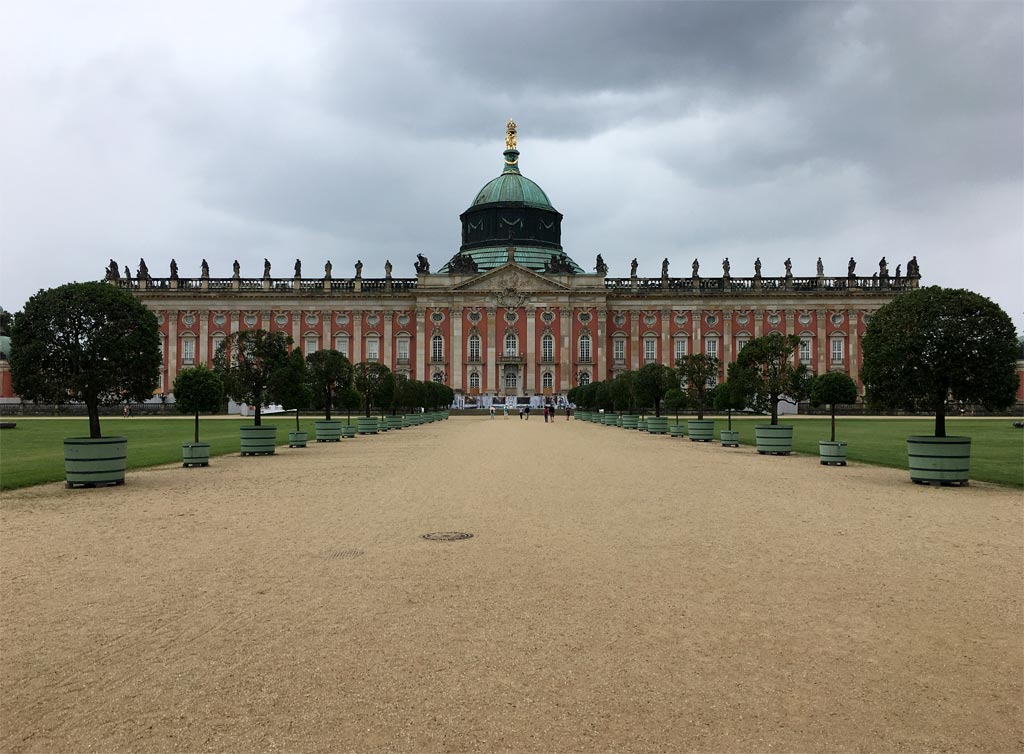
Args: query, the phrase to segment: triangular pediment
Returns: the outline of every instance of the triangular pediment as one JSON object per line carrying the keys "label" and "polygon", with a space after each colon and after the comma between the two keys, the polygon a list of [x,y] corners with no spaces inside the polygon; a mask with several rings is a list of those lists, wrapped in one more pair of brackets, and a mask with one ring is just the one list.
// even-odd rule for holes
{"label": "triangular pediment", "polygon": [[568,286],[548,277],[511,262],[476,276],[456,286],[452,290],[470,292],[498,292],[513,291],[523,293],[554,292],[568,291]]}

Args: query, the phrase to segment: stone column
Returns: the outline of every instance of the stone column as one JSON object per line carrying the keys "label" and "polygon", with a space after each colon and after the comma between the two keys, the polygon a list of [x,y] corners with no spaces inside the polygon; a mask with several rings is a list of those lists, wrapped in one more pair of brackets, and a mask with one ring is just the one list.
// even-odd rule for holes
{"label": "stone column", "polygon": [[607,338],[607,310],[600,308],[596,310],[597,324],[596,362],[595,377],[596,381],[605,381],[607,378],[607,352],[606,348]]}
{"label": "stone column", "polygon": [[293,341],[293,347],[300,349],[300,352],[304,353],[303,348],[302,329],[304,322],[304,316],[302,310],[290,310],[292,330],[291,334]]}
{"label": "stone column", "polygon": [[380,313],[383,321],[383,331],[381,349],[381,353],[382,363],[386,365],[390,370],[394,371],[395,365],[392,358],[393,348],[393,324],[394,312],[385,310]]}
{"label": "stone column", "polygon": [[199,313],[199,338],[197,359],[197,363],[205,366],[209,366],[209,351],[208,347],[209,333],[209,311],[204,311]]}
{"label": "stone column", "polygon": [[168,390],[172,390],[174,381],[177,375],[178,330],[178,311],[168,311],[164,314],[168,319],[168,338],[167,361]]}
{"label": "stone column", "polygon": [[416,356],[415,379],[419,381],[424,381],[426,376],[426,365],[430,357],[429,350],[429,346],[426,342],[425,326],[426,314],[425,310],[418,307],[415,311],[416,326],[415,349]]}
{"label": "stone column", "polygon": [[536,307],[530,303],[526,307],[526,343],[523,351],[525,371],[523,385],[524,393],[529,394],[535,391],[535,377],[537,370],[535,359],[536,350],[535,346],[536,332]]}
{"label": "stone column", "polygon": [[496,321],[497,307],[490,306],[486,308],[487,324],[487,344],[485,357],[486,361],[485,365],[486,383],[490,392],[494,394],[502,393],[503,389],[499,383],[496,360],[497,356],[496,343]]}
{"label": "stone column", "polygon": [[816,337],[818,342],[817,353],[817,374],[824,374],[828,369],[828,360],[827,311],[819,308],[816,312]]}
{"label": "stone column", "polygon": [[631,311],[629,315],[630,319],[630,339],[631,343],[630,354],[630,369],[634,371],[638,370],[640,366],[640,358],[643,347],[639,332],[639,327],[640,313],[636,311]]}
{"label": "stone column", "polygon": [[240,318],[240,314],[237,310],[229,313],[230,322],[229,327],[229,334],[233,334],[239,332]]}
{"label": "stone column", "polygon": [[351,348],[351,360],[352,364],[359,364],[362,360],[362,323],[363,313],[360,311],[352,311],[353,326]]}
{"label": "stone column", "polygon": [[332,330],[334,321],[334,311],[321,312],[322,333],[323,341],[322,347],[325,349],[334,349],[333,336]]}
{"label": "stone column", "polygon": [[463,390],[463,363],[462,346],[463,340],[462,327],[463,309],[460,305],[449,309],[451,340],[449,347],[450,354],[449,383],[453,390],[458,391]]}
{"label": "stone column", "polygon": [[720,360],[724,366],[723,370],[723,374],[727,374],[727,366],[730,362],[735,361],[736,356],[733,352],[733,311],[729,310],[722,311],[723,321],[723,338],[722,351],[720,354]]}
{"label": "stone column", "polygon": [[784,310],[785,332],[786,336],[795,334],[795,312],[792,310]]}
{"label": "stone column", "polygon": [[754,338],[758,338],[762,336],[763,332],[763,327],[764,311],[753,311],[754,325]]}
{"label": "stone column", "polygon": [[[856,310],[849,310],[848,315],[849,330],[848,341],[849,345],[848,350],[848,354],[849,362],[847,372],[850,377],[859,384],[859,367],[858,363],[859,353],[859,337],[858,333],[859,323],[859,312]],[[830,345],[826,342],[825,347],[830,349]]]}
{"label": "stone column", "polygon": [[700,309],[692,311],[692,346],[690,352],[692,354],[704,353],[704,347],[702,335],[703,333],[703,325],[704,311]]}
{"label": "stone column", "polygon": [[662,310],[660,314],[661,322],[661,364],[668,366],[673,366],[673,355],[671,349],[670,327],[672,315],[671,310]]}
{"label": "stone column", "polygon": [[559,308],[560,320],[560,353],[559,357],[561,376],[559,382],[559,390],[564,393],[572,387],[572,357],[574,353],[572,331],[572,305],[564,305]]}

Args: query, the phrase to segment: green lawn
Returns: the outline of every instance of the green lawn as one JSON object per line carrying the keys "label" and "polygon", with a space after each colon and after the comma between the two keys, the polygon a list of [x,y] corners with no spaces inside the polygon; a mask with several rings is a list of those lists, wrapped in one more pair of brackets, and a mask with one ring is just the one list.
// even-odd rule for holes
{"label": "green lawn", "polygon": [[[88,420],[84,418],[32,418],[16,417],[5,420],[17,422],[17,428],[0,430],[0,490],[12,489],[64,479],[63,438],[88,436]],[[101,430],[105,436],[123,436],[129,439],[127,467],[131,469],[181,461],[181,443],[193,440],[194,419],[187,417],[133,418],[101,417]],[[216,418],[200,421],[200,440],[211,444],[211,456],[239,452],[239,426],[244,423],[251,424],[251,419]],[[294,416],[262,420],[266,423],[279,426],[277,437],[278,445],[287,444],[288,431],[294,430],[295,422]],[[300,424],[313,442],[315,417],[303,417]]]}

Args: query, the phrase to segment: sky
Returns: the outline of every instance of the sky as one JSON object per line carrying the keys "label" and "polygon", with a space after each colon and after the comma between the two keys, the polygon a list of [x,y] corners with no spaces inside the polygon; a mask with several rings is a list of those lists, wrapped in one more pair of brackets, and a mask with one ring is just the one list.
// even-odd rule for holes
{"label": "sky", "polygon": [[297,257],[306,276],[320,276],[327,259],[342,278],[362,259],[365,277],[383,276],[387,258],[398,276],[413,276],[415,255],[422,252],[436,270],[459,249],[459,215],[502,166],[506,120],[517,120],[521,172],[541,185],[563,218],[562,247],[587,271],[600,252],[614,276],[627,276],[634,256],[641,276],[658,276],[665,257],[673,275],[688,275],[695,257],[705,275],[718,275],[727,256],[733,277],[749,276],[758,257],[765,276],[782,275],[788,257],[796,276],[813,275],[820,256],[827,275],[844,275],[850,256],[870,275],[884,255],[892,272],[916,254],[924,283],[972,289],[998,302],[1024,333],[1024,6],[1015,2],[375,2],[180,0],[171,2],[41,0],[0,5],[0,306],[16,312],[38,289],[102,277],[110,258],[134,271],[143,257],[152,276],[166,276],[173,257],[182,276],[197,276],[205,258],[214,277],[229,277],[238,258],[243,276],[258,277],[268,257],[274,276],[290,277]]}

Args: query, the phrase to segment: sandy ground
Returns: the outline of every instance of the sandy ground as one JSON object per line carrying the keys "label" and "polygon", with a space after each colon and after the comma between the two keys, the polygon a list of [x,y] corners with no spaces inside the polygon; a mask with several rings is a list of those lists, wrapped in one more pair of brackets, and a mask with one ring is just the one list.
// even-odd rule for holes
{"label": "sandy ground", "polygon": [[[404,752],[864,751],[1024,752],[1023,495],[983,483],[960,490],[911,485],[905,472],[864,466],[824,469],[812,457],[779,458],[564,420],[548,426],[536,415],[531,420],[466,418],[260,458],[218,457],[208,469],[161,468],[130,473],[125,487],[83,491],[48,485],[0,495],[0,750],[7,752],[397,751]],[[441,531],[470,532],[465,542],[426,542],[419,535]]]}

